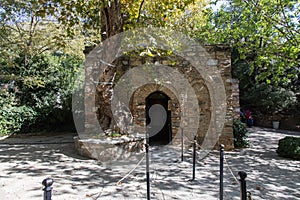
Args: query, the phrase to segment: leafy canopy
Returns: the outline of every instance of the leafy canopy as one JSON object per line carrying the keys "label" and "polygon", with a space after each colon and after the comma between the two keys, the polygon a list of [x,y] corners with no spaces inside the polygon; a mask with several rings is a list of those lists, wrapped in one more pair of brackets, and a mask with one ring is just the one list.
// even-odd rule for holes
{"label": "leafy canopy", "polygon": [[[250,69],[244,73],[256,76],[253,78],[258,82],[263,81],[274,85],[286,87],[293,87],[295,81],[300,70],[299,62],[300,58],[300,21],[299,2],[296,0],[280,0],[276,1],[270,0],[230,0],[214,13],[211,9],[207,13],[210,22],[205,27],[208,31],[204,33],[200,33],[198,37],[207,37],[209,43],[226,43],[232,45],[234,52],[234,67],[238,63],[245,63]],[[217,3],[217,0],[212,3]]]}
{"label": "leafy canopy", "polygon": [[[58,20],[62,24],[66,25],[69,34],[73,35],[73,26],[80,26],[82,33],[90,36],[94,34],[100,37],[101,26],[103,26],[102,20],[105,16],[104,7],[110,7],[115,3],[121,6],[121,16],[114,16],[122,18],[122,24],[116,24],[116,26],[122,26],[123,30],[152,25],[158,27],[162,27],[170,25],[180,27],[188,18],[189,26],[197,26],[197,23],[203,20],[198,16],[202,15],[200,11],[205,5],[205,0],[163,0],[159,1],[139,0],[75,0],[69,1],[61,0],[45,1],[41,0],[32,2],[39,5],[39,16],[45,17],[46,16],[51,16]],[[190,19],[193,18],[194,22]]]}

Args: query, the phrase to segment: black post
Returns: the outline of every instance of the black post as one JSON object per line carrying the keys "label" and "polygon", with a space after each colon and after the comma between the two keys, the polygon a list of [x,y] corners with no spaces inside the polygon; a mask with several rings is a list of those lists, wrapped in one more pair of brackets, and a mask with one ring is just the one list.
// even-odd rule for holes
{"label": "black post", "polygon": [[247,200],[247,196],[246,185],[246,180],[245,180],[247,176],[246,172],[243,171],[239,171],[238,174],[240,177],[240,181],[239,179],[240,183],[241,196],[241,200]]}
{"label": "black post", "polygon": [[222,143],[220,146],[220,200],[223,200],[223,175],[224,159],[224,146]]}
{"label": "black post", "polygon": [[196,145],[197,141],[196,140],[196,136],[194,137],[193,152],[193,176],[192,180],[195,180],[195,176],[196,166]]}
{"label": "black post", "polygon": [[49,178],[47,178],[43,180],[42,183],[44,187],[43,189],[44,193],[44,200],[51,200],[52,198],[52,189],[53,179]]}
{"label": "black post", "polygon": [[181,160],[183,163],[184,157],[183,152],[184,154],[183,148],[184,146],[183,141],[184,143],[183,138],[183,128],[181,128]]}
{"label": "black post", "polygon": [[150,176],[149,167],[150,169],[149,164],[149,134],[147,130],[146,135],[146,145],[145,143],[146,151],[146,171],[147,187],[147,200],[150,200]]}

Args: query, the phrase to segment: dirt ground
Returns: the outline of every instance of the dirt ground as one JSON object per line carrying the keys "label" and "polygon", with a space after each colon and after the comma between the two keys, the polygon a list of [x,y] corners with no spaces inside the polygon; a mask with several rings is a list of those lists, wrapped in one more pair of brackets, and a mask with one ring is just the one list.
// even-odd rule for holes
{"label": "dirt ground", "polygon": [[[146,188],[145,161],[142,154],[135,162],[125,165],[103,165],[97,161],[79,156],[74,148],[73,137],[77,134],[71,133],[49,135],[44,136],[16,137],[2,137],[0,141],[0,199],[16,200],[20,199],[37,200],[43,198],[42,183],[43,179],[50,177],[54,180],[53,189],[53,200],[88,199],[146,199]],[[224,185],[224,199],[239,199],[239,191],[238,172],[242,170],[247,172],[247,190],[251,192],[253,200],[264,199],[292,200],[300,199],[300,161],[296,161],[279,157],[276,153],[278,140],[287,135],[300,136],[300,132],[294,132],[253,127],[250,131],[251,148],[239,149],[229,152],[225,152]],[[151,199],[219,199],[219,155],[217,151],[211,151],[204,160],[197,159],[196,179],[192,182],[192,168],[191,151],[186,151],[184,162],[180,162],[180,149],[168,147],[152,147],[151,152],[150,166],[151,188]],[[133,168],[129,176],[122,180]]]}

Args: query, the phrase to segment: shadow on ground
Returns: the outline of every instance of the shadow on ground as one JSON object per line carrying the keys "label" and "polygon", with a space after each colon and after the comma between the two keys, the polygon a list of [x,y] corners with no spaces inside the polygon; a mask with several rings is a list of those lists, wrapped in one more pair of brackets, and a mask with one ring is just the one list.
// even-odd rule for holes
{"label": "shadow on ground", "polygon": [[[146,199],[145,158],[137,165],[139,159],[127,165],[118,165],[106,166],[96,161],[79,156],[74,148],[73,139],[74,134],[58,135],[51,137],[9,138],[0,140],[0,167],[1,171],[0,178],[0,196],[9,199],[42,199],[42,188],[41,181],[48,176],[54,179],[53,194],[56,200],[61,199]],[[277,199],[284,200],[300,198],[300,183],[299,170],[300,162],[278,157],[276,153],[278,140],[287,135],[298,135],[298,132],[280,132],[269,129],[251,128],[250,133],[251,148],[239,149],[225,154],[226,159],[224,173],[224,181],[225,199],[239,199],[239,189],[237,173],[242,170],[247,172],[247,188],[252,194],[254,199]],[[192,168],[191,151],[185,152],[185,162],[180,161],[180,150],[175,148],[161,147],[151,148],[150,159],[151,193],[152,199],[218,199],[219,185],[219,157],[217,151],[213,151],[203,160],[198,160],[196,167],[196,180],[191,182]],[[125,179],[119,182],[132,168],[136,169]]]}

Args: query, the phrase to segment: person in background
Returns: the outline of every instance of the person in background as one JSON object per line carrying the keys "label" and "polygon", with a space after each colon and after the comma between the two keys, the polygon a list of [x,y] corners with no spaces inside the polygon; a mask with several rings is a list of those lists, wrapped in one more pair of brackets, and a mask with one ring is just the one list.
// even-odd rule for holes
{"label": "person in background", "polygon": [[246,123],[245,113],[241,108],[240,110],[240,120],[242,123]]}
{"label": "person in background", "polygon": [[254,122],[251,111],[248,109],[247,109],[245,113],[245,118],[247,126],[250,128],[253,126],[253,120]]}

